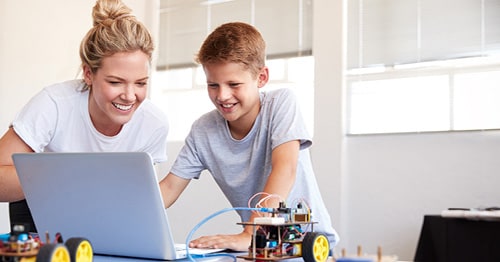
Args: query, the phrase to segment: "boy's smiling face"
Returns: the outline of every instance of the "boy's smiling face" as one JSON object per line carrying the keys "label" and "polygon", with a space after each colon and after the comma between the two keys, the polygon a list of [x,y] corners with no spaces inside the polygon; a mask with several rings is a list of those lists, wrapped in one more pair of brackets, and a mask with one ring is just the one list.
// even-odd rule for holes
{"label": "boy's smiling face", "polygon": [[228,121],[231,131],[235,137],[245,136],[251,128],[260,110],[260,101],[259,88],[264,86],[267,82],[268,78],[268,70],[265,66],[256,77],[240,63],[229,63],[216,63],[203,66],[207,80],[208,94],[210,99],[222,116]]}

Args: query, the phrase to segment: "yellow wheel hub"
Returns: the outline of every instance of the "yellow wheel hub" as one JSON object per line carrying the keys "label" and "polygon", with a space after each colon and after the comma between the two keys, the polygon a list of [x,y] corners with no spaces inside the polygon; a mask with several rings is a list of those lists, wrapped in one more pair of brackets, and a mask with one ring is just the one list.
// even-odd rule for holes
{"label": "yellow wheel hub", "polygon": [[329,253],[329,242],[327,238],[323,235],[319,235],[315,240],[313,247],[313,254],[315,258],[315,261],[326,261],[328,257]]}
{"label": "yellow wheel hub", "polygon": [[78,247],[76,255],[76,262],[92,262],[93,260],[93,250],[91,244],[87,241],[82,241],[82,242]]}
{"label": "yellow wheel hub", "polygon": [[70,258],[68,250],[63,246],[58,246],[54,251],[50,262],[70,262]]}

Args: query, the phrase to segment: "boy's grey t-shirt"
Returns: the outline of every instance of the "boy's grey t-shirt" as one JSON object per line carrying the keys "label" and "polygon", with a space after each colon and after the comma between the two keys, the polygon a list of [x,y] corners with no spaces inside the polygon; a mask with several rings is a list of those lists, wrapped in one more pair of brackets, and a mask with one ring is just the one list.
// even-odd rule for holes
{"label": "boy's grey t-shirt", "polygon": [[[331,220],[321,196],[312,167],[308,148],[312,143],[296,100],[291,90],[287,89],[278,89],[267,92],[260,92],[261,109],[251,130],[244,139],[238,140],[232,138],[226,121],[216,109],[204,115],[194,122],[190,132],[186,139],[185,144],[178,156],[171,170],[173,174],[186,179],[198,178],[203,170],[209,171],[233,207],[248,207],[248,200],[255,194],[263,191],[264,186],[271,171],[271,162],[272,150],[283,143],[294,140],[300,140],[301,146],[298,163],[295,183],[286,201],[290,206],[303,198],[312,210],[313,221],[320,222],[314,226],[315,231],[327,233],[333,246],[338,240],[337,234],[331,225]],[[248,221],[251,214],[247,211],[238,211],[243,221]]]}

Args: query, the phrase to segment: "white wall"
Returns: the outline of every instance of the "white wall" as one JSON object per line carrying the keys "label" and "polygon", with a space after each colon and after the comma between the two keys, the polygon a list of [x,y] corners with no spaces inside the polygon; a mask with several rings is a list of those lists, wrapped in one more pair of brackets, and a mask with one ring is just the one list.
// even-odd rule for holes
{"label": "white wall", "polygon": [[[2,98],[7,96],[4,90],[6,87],[6,81],[4,81],[4,72],[6,72],[6,67],[4,62],[4,59],[0,59],[0,111],[3,114],[0,114],[0,125],[1,123],[0,132],[1,134],[5,130],[5,126],[3,123],[2,115],[7,111],[3,105],[4,102]],[[4,203],[0,203],[0,233],[8,232],[9,228],[8,223],[9,222],[8,215],[8,206]],[[6,57],[7,49],[6,51],[4,40],[7,36],[3,30],[0,30],[0,58]],[[2,29],[2,25],[6,25],[6,20],[3,14],[5,12],[0,11],[0,29]],[[6,1],[0,1],[0,10],[7,10],[6,9]]]}
{"label": "white wall", "polygon": [[450,207],[466,207],[499,206],[500,190],[498,191],[500,163],[498,159],[500,152],[500,131],[479,131],[471,132],[383,135],[351,137],[346,138],[346,208],[342,210],[348,219],[344,225],[346,229],[347,242],[342,244],[348,245],[352,251],[358,243],[370,250],[376,250],[376,245],[381,245],[385,251],[397,254],[406,259],[413,258],[424,214],[438,214],[443,210]]}
{"label": "white wall", "polygon": [[311,152],[312,159],[319,186],[328,209],[332,217],[333,224],[340,236],[340,243],[344,243],[346,232],[341,218],[344,214],[343,209],[343,185],[344,151],[342,130],[343,128],[342,111],[343,79],[343,70],[345,58],[343,43],[343,11],[344,1],[316,0],[313,7],[313,54],[315,58],[315,89],[314,100],[315,104],[314,111],[314,134]]}
{"label": "white wall", "polygon": [[[356,136],[346,137],[342,134],[343,90],[342,67],[343,63],[342,16],[345,1],[314,0],[314,53],[316,57],[316,124],[312,151],[313,161],[322,193],[333,220],[334,225],[341,235],[340,247],[354,253],[358,244],[363,245],[366,252],[374,252],[379,244],[386,253],[397,254],[401,259],[412,260],[424,214],[436,214],[448,207],[474,207],[484,205],[496,205],[500,195],[495,186],[500,183],[500,177],[496,174],[500,168],[500,161],[495,160],[500,152],[500,131]],[[4,132],[15,114],[28,99],[45,85],[75,77],[79,68],[78,48],[80,40],[91,25],[90,12],[95,0],[75,1],[58,0],[42,1],[17,0],[13,1],[0,1],[0,126],[0,132]],[[214,212],[230,206],[208,176],[192,183],[170,211],[176,240],[183,240],[190,229],[204,218]],[[199,232],[230,232],[240,230],[235,224],[239,219],[232,213],[218,217],[202,228]],[[147,24],[154,24],[157,19],[146,11],[158,1],[125,0]],[[8,230],[7,210],[3,204],[0,208],[0,233]],[[170,143],[168,150],[171,164],[182,143]]]}

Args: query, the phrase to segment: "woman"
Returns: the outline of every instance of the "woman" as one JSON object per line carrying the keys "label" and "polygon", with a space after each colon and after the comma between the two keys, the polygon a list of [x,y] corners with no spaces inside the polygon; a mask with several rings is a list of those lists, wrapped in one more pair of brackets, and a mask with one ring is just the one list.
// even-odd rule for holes
{"label": "woman", "polygon": [[0,201],[10,202],[10,224],[23,223],[31,226],[32,231],[36,231],[18,179],[11,155],[18,152],[94,152],[117,151],[140,151],[150,153],[156,163],[166,161],[166,139],[168,132],[168,123],[165,114],[146,98],[152,55],[154,47],[152,38],[146,27],[133,16],[130,9],[119,0],[98,0],[93,9],[93,26],[82,40],[80,48],[80,55],[82,63],[83,79],[72,80],[52,85],[45,88],[31,99],[18,114],[7,131],[0,140]]}

